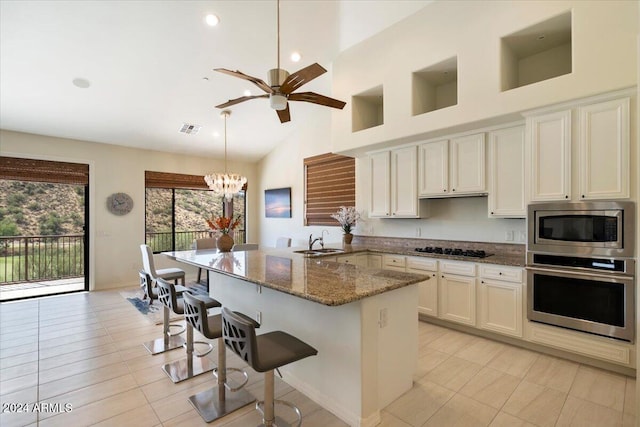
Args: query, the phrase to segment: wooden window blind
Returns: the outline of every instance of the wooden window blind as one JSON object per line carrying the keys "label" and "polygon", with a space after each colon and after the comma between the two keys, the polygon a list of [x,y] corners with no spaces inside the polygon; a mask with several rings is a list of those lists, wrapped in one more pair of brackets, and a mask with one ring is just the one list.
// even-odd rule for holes
{"label": "wooden window blind", "polygon": [[[184,189],[205,190],[209,190],[209,188],[204,180],[204,176],[200,175],[194,175],[170,173],[149,171],[145,171],[145,187],[150,188]],[[247,186],[246,182],[242,189],[246,192]]]}
{"label": "wooden window blind", "polygon": [[0,156],[0,179],[37,182],[42,182],[66,184],[79,185],[88,185],[89,179],[89,165],[85,164],[20,158],[8,157]]}
{"label": "wooden window blind", "polygon": [[338,225],[337,221],[329,216],[338,210],[340,206],[355,206],[355,158],[328,153],[304,159],[305,175],[305,225],[327,225],[334,226]]}

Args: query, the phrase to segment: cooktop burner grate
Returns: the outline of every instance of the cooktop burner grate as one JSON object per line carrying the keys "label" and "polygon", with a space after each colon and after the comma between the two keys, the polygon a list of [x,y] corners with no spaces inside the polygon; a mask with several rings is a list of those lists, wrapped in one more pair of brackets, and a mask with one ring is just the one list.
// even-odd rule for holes
{"label": "cooktop burner grate", "polygon": [[494,254],[487,253],[483,250],[477,250],[454,248],[430,247],[425,247],[423,248],[415,248],[416,253],[417,252],[448,255],[465,257],[484,258]]}

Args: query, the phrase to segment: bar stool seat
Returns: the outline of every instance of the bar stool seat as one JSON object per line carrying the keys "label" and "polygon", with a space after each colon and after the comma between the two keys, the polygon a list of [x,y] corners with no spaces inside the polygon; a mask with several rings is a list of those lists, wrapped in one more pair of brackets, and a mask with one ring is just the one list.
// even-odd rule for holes
{"label": "bar stool seat", "polygon": [[251,366],[256,372],[265,372],[264,395],[264,401],[256,403],[256,407],[263,415],[263,426],[270,427],[275,425],[279,427],[290,426],[281,418],[275,416],[275,403],[283,404],[290,407],[296,412],[298,419],[297,426],[302,425],[302,417],[299,409],[289,402],[274,399],[274,370],[288,364],[317,354],[317,350],[295,337],[283,331],[274,331],[256,336],[255,327],[241,316],[225,307],[222,308],[223,334],[226,345]]}
{"label": "bar stool seat", "polygon": [[[162,369],[170,378],[175,383],[177,383],[204,373],[212,371],[215,367],[212,361],[205,356],[212,350],[211,344],[204,342],[194,342],[193,337],[193,326],[188,322],[186,322],[187,337],[184,346],[186,350],[186,358],[177,360],[163,365]],[[170,310],[179,315],[185,314],[185,306],[182,298],[177,299],[176,285],[163,279],[158,279],[157,284],[160,302],[167,306]],[[193,297],[202,300],[207,309],[222,306],[219,302],[206,296],[198,295]],[[200,353],[194,352],[194,344],[202,344],[210,347],[207,351]]]}
{"label": "bar stool seat", "polygon": [[[184,296],[185,320],[189,323],[205,337],[211,339],[217,339],[218,353],[218,367],[212,372],[217,379],[215,387],[188,397],[189,401],[207,423],[211,422],[247,405],[257,400],[243,388],[248,381],[248,375],[244,370],[226,367],[226,348],[223,341],[222,324],[222,318],[220,314],[211,315],[207,313],[204,301],[198,299],[185,292]],[[227,371],[241,372],[244,376],[244,381],[236,387],[231,387],[227,380]],[[251,319],[244,317],[248,322],[252,322],[258,328],[259,324]]]}

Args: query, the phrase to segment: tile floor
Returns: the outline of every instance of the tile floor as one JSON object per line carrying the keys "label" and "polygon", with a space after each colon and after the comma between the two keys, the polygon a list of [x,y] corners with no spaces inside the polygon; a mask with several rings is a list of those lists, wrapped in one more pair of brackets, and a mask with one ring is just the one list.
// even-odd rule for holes
{"label": "tile floor", "polygon": [[[175,350],[162,355],[150,356],[140,343],[160,336],[161,328],[142,315],[116,291],[102,291],[0,304],[0,400],[3,410],[0,417],[2,427],[17,426],[195,426],[206,425],[187,400],[190,395],[210,388],[213,380],[208,374],[174,385],[159,367],[166,362],[184,357],[183,351]],[[413,388],[382,411],[382,427],[432,426],[635,426],[635,379],[420,322],[420,358]],[[297,404],[304,414],[303,427],[345,426],[341,420],[277,378],[276,395]],[[256,426],[259,422],[258,413],[249,406],[209,426]],[[262,396],[262,375],[250,371],[249,391],[258,397]],[[229,352],[229,366],[242,367],[243,363]],[[28,404],[27,412],[17,413],[24,405]],[[285,414],[288,421],[293,421],[293,414]]]}

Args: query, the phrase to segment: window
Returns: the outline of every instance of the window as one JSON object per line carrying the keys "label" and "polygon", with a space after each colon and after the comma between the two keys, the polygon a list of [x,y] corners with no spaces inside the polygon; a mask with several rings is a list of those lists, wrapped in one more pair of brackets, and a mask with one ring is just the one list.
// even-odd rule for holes
{"label": "window", "polygon": [[211,215],[220,216],[224,213],[227,217],[232,213],[234,217],[240,215],[241,222],[234,236],[234,241],[245,243],[245,212],[246,208],[245,197],[246,188],[227,203],[222,196],[216,195],[208,189],[203,176],[165,173],[145,171],[145,226],[146,242],[152,249],[154,253],[166,251],[191,250],[193,240],[197,238],[208,237],[211,231],[206,224],[205,219]]}
{"label": "window", "polygon": [[355,206],[355,158],[328,153],[304,159],[305,175],[305,225],[328,225],[335,226],[338,222],[329,216],[338,210],[340,206]]}

